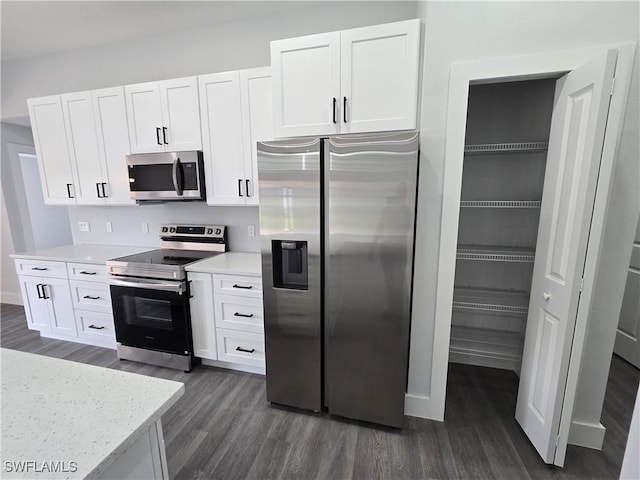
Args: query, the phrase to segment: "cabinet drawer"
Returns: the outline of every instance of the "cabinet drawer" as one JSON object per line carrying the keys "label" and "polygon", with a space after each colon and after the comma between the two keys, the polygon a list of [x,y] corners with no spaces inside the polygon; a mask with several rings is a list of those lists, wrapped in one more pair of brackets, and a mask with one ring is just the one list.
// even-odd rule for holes
{"label": "cabinet drawer", "polygon": [[111,304],[109,285],[105,283],[78,281],[71,280],[70,283],[74,308],[98,312],[111,313],[112,309]]}
{"label": "cabinet drawer", "polygon": [[223,329],[216,329],[218,349],[218,359],[227,362],[254,366],[265,367],[265,355],[264,336],[260,334],[238,331]]}
{"label": "cabinet drawer", "polygon": [[101,282],[106,282],[107,276],[107,272],[106,265],[102,264],[67,263],[68,279],[73,280]]}
{"label": "cabinet drawer", "polygon": [[234,275],[221,275],[213,274],[214,289],[214,293],[257,298],[262,298],[262,281],[261,277],[242,276]]}
{"label": "cabinet drawer", "polygon": [[91,339],[115,344],[116,338],[113,317],[110,313],[105,313],[76,310],[75,313],[78,335],[81,338]]}
{"label": "cabinet drawer", "polygon": [[67,278],[67,271],[65,262],[44,261],[21,259],[15,259],[17,275],[26,275],[53,278]]}
{"label": "cabinet drawer", "polygon": [[216,326],[220,328],[244,331],[263,334],[264,327],[262,299],[251,298],[225,295],[218,295],[214,296],[215,310]]}

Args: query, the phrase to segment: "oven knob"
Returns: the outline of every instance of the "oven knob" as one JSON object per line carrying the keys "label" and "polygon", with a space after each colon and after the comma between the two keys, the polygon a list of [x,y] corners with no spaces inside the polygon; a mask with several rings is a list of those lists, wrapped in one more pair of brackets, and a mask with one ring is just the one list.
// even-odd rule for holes
{"label": "oven knob", "polygon": [[206,232],[207,235],[211,235],[213,233],[213,229],[212,228],[208,228]]}
{"label": "oven knob", "polygon": [[215,230],[215,234],[218,235],[220,235],[222,231],[220,228],[216,228]]}
{"label": "oven knob", "polygon": [[168,231],[168,227],[164,226],[162,228],[162,232],[165,233]]}
{"label": "oven knob", "polygon": [[175,227],[170,227],[169,232],[171,233],[175,233],[176,230]]}

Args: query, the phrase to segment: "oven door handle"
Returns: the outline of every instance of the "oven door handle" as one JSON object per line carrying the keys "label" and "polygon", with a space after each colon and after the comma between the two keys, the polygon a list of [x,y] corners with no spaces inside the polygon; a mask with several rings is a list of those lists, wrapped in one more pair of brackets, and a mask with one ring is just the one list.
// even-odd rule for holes
{"label": "oven door handle", "polygon": [[177,282],[179,283],[157,281],[148,279],[142,280],[135,280],[131,279],[127,280],[123,280],[118,278],[110,277],[109,280],[109,285],[125,287],[129,287],[172,292],[182,295],[185,291],[184,282]]}

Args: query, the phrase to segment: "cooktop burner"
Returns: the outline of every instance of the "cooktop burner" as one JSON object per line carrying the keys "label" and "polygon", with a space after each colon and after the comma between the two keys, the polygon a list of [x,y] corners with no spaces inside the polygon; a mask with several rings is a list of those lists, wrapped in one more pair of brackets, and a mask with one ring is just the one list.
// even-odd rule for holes
{"label": "cooktop burner", "polygon": [[196,261],[222,253],[223,252],[217,252],[193,250],[163,249],[158,249],[113,259],[117,261],[139,264],[168,265],[179,266],[183,266]]}

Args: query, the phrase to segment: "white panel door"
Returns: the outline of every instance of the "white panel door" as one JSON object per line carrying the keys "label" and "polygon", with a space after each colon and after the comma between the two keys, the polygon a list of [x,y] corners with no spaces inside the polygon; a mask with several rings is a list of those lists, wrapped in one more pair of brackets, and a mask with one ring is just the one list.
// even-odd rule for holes
{"label": "white panel door", "polygon": [[349,30],[341,32],[341,104],[340,129],[341,133],[348,133],[408,129],[416,129],[420,27],[420,19],[406,21]]}
{"label": "white panel door", "polygon": [[194,355],[198,357],[213,360],[217,360],[217,353],[216,332],[214,315],[214,298],[212,278],[210,274],[194,272],[188,272],[188,276],[191,296],[190,305]]}
{"label": "white panel door", "polygon": [[48,300],[50,312],[51,324],[51,332],[57,334],[71,336],[77,336],[77,332],[72,299],[68,280],[64,279],[46,278],[42,288],[44,295]]}
{"label": "white panel door", "polygon": [[107,204],[114,204],[131,205],[136,203],[129,196],[129,182],[125,156],[131,153],[130,149],[126,110],[123,87],[116,87],[91,91],[98,141],[99,153],[103,170],[103,184],[101,190]]}
{"label": "white panel door", "polygon": [[41,286],[47,280],[39,277],[23,276],[19,276],[19,280],[28,328],[48,333],[51,329],[51,322],[48,302],[44,299],[42,293]]}
{"label": "white panel door", "polygon": [[339,98],[340,94],[340,32],[327,33],[271,42],[271,61],[273,80],[273,95],[274,129],[276,137],[335,134],[340,132],[340,125],[338,119],[340,112]]}
{"label": "white panel door", "polygon": [[198,77],[200,97],[201,121],[206,185],[207,205],[245,205],[244,187],[245,179],[244,170],[242,120],[240,105],[240,76],[237,71],[202,76]]}
{"label": "white panel door", "polygon": [[271,67],[259,68],[241,71],[240,75],[242,106],[242,114],[244,141],[244,157],[245,189],[246,205],[257,205],[259,201],[257,158],[257,142],[274,139],[274,131],[272,89]]}
{"label": "white panel door", "polygon": [[188,77],[160,82],[160,96],[163,122],[161,139],[165,146],[165,151],[175,151],[198,150],[202,149],[197,77]]}
{"label": "white panel door", "polygon": [[545,462],[563,466],[564,456],[556,457],[556,451],[566,451],[566,445],[557,446],[563,399],[566,391],[575,390],[576,384],[567,384],[567,375],[584,266],[598,173],[607,119],[611,88],[617,52],[610,52],[585,64],[558,80],[551,129],[535,261],[516,413],[516,418]]}
{"label": "white panel door", "polygon": [[615,343],[614,352],[638,368],[640,368],[640,221],[639,221],[634,242],[625,290],[618,326]]}
{"label": "white panel door", "polygon": [[43,191],[44,200],[46,204],[75,204],[74,182],[66,135],[60,96],[52,96],[31,99],[27,100],[28,104],[31,125],[33,133]]}
{"label": "white panel door", "polygon": [[130,143],[132,153],[144,153],[161,152],[165,150],[165,145],[162,138],[162,112],[160,102],[160,91],[158,81],[139,84],[124,86]]}
{"label": "white panel door", "polygon": [[87,91],[61,95],[61,99],[67,135],[68,147],[72,164],[76,174],[76,187],[75,192],[77,205],[104,205],[105,201],[102,195],[102,182],[104,182],[98,147],[98,141],[94,117],[91,92]]}

